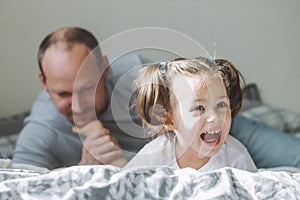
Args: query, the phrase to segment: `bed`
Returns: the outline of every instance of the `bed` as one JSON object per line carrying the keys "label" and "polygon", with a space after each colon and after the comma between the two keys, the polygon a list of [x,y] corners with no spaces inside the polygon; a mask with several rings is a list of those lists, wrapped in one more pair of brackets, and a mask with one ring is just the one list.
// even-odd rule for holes
{"label": "bed", "polygon": [[130,171],[124,171],[119,168],[106,165],[100,166],[76,166],[58,169],[49,171],[45,170],[30,170],[4,169],[0,170],[0,199],[274,199],[300,199],[300,172],[294,173],[283,171],[263,171],[252,173],[232,168],[223,168],[209,172],[202,173],[190,168],[186,168],[178,170],[166,167],[160,168],[147,168],[133,169]]}

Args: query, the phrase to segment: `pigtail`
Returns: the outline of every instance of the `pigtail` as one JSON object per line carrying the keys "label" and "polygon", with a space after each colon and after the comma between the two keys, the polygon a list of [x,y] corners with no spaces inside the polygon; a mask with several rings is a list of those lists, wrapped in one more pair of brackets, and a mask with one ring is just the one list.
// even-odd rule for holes
{"label": "pigtail", "polygon": [[170,93],[166,76],[167,72],[167,63],[161,63],[157,64],[142,68],[139,73],[135,83],[137,90],[137,94],[136,105],[137,111],[141,118],[144,124],[148,126],[161,126],[161,128],[157,134],[161,134],[166,131],[163,131],[163,126],[168,117],[168,113],[170,109]]}
{"label": "pigtail", "polygon": [[221,72],[223,78],[224,84],[226,88],[228,97],[229,97],[230,101],[231,115],[233,119],[236,115],[237,115],[241,108],[242,104],[242,95],[241,82],[244,86],[245,82],[245,81],[243,77],[239,71],[228,61],[223,59],[215,59],[215,64],[217,68],[217,70]]}

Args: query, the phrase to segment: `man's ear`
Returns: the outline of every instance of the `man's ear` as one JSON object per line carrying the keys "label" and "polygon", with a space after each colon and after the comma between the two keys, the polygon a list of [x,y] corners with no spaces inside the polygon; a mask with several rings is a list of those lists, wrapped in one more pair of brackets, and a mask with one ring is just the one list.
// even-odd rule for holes
{"label": "man's ear", "polygon": [[41,71],[40,70],[38,74],[40,82],[44,90],[46,90],[48,93],[48,88],[46,83],[46,79],[44,75],[43,75]]}
{"label": "man's ear", "polygon": [[109,60],[108,62],[108,57],[104,55],[102,58],[102,66],[104,70],[103,75],[105,79],[109,74],[110,72]]}

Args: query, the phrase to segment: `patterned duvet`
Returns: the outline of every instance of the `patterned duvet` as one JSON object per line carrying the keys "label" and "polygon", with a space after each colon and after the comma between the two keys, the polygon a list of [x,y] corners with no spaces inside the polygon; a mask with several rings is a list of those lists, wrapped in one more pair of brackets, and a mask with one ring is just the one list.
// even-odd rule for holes
{"label": "patterned duvet", "polygon": [[165,167],[166,168],[137,169],[129,171],[122,171],[121,169],[110,166],[76,166],[50,171],[36,171],[9,169],[0,169],[0,199],[62,199],[177,199],[248,199],[300,199],[300,173],[296,173],[265,171],[254,173],[244,171],[231,168],[225,168],[205,173],[201,173],[195,170],[189,168],[177,170]]}

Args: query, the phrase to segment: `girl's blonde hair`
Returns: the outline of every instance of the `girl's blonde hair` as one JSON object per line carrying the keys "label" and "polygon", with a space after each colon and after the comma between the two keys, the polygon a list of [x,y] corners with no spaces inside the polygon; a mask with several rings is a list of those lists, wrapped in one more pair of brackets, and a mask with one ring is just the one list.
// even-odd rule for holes
{"label": "girl's blonde hair", "polygon": [[169,62],[163,62],[145,67],[140,70],[135,83],[137,88],[136,109],[142,120],[148,127],[155,126],[155,127],[162,126],[158,129],[157,134],[161,134],[167,131],[164,127],[164,121],[157,119],[160,118],[168,119],[172,114],[172,104],[174,96],[170,90],[172,83],[172,77],[177,74],[190,75],[197,75],[208,74],[216,75],[222,78],[226,91],[230,101],[231,116],[234,118],[240,110],[242,103],[242,92],[240,82],[245,83],[241,73],[229,61],[222,59],[216,59],[212,60],[204,57],[200,57],[193,59],[186,59],[182,58]]}

